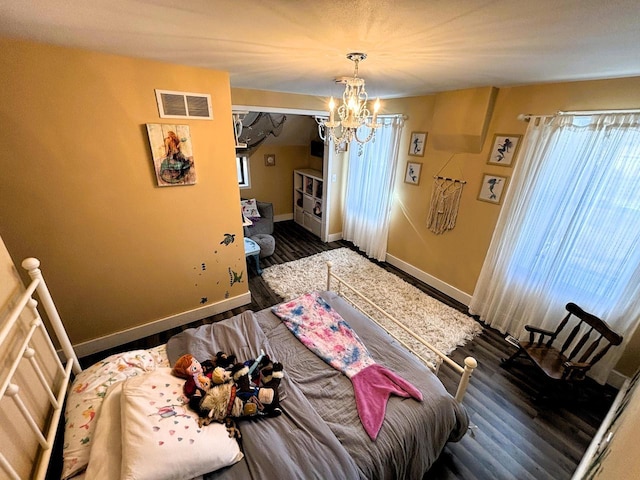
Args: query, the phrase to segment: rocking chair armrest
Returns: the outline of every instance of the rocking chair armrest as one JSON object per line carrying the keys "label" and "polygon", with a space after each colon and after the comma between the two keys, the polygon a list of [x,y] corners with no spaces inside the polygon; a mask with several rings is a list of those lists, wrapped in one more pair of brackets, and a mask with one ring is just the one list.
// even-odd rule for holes
{"label": "rocking chair armrest", "polygon": [[581,370],[585,370],[591,367],[591,363],[581,362],[577,362],[567,361],[563,363],[564,370],[566,371]]}
{"label": "rocking chair armrest", "polygon": [[562,377],[563,380],[583,380],[586,376],[587,372],[591,366],[591,364],[582,362],[574,362],[568,361],[563,364],[564,370]]}
{"label": "rocking chair armrest", "polygon": [[532,344],[534,343],[534,335],[538,333],[539,337],[537,342],[540,346],[544,341],[545,337],[550,337],[550,340],[548,342],[548,346],[552,343],[555,338],[556,332],[543,329],[529,325],[525,325],[525,330],[529,332],[529,343]]}
{"label": "rocking chair armrest", "polygon": [[524,326],[525,330],[531,333],[537,333],[548,336],[552,336],[556,333],[553,331],[545,330],[540,328],[529,325]]}

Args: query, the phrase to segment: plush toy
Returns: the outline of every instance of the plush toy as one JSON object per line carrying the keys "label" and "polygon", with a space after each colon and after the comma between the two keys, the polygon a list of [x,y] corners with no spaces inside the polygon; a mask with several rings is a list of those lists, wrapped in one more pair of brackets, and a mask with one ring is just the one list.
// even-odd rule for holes
{"label": "plush toy", "polygon": [[261,388],[269,388],[273,390],[274,396],[272,402],[265,406],[264,413],[269,416],[277,416],[281,414],[281,410],[279,407],[279,385],[284,375],[282,364],[278,362],[272,363],[271,361],[260,370],[260,384]]}
{"label": "plush toy", "polygon": [[216,355],[213,361],[216,367],[220,367],[225,369],[229,369],[233,367],[237,362],[235,354],[228,354],[224,352],[220,351],[216,353]]}
{"label": "plush toy", "polygon": [[[283,374],[282,365],[270,363],[263,368],[264,374],[260,377],[269,380],[259,387],[252,385],[249,376],[249,367],[241,363],[237,363],[231,370],[231,377],[233,381],[220,384],[215,384],[205,393],[200,402],[197,410],[200,416],[199,425],[202,426],[214,422],[224,423],[231,419],[263,417],[274,417],[280,415],[278,387]],[[236,430],[229,430],[231,436],[240,437]]]}
{"label": "plush toy", "polygon": [[240,433],[235,424],[234,419],[278,416],[282,413],[279,407],[279,384],[283,376],[282,364],[272,362],[263,351],[257,359],[237,364],[235,355],[218,352],[215,357],[201,363],[188,353],[179,358],[172,371],[173,375],[186,379],[183,391],[190,408],[198,414],[200,427],[213,422],[225,423],[231,437],[240,438]]}
{"label": "plush toy", "polygon": [[[224,352],[220,351],[216,353],[215,357],[206,360],[201,363],[203,368],[204,374],[209,377],[212,378],[214,372],[217,367],[223,370],[229,370],[236,362],[236,356],[233,354],[228,354]],[[214,378],[214,383],[223,383],[221,382],[217,382]]]}
{"label": "plush toy", "polygon": [[189,405],[193,410],[197,411],[202,398],[206,392],[210,389],[211,381],[204,373],[201,363],[194,357],[190,354],[185,354],[178,359],[173,367],[172,372],[175,376],[186,379],[183,389],[183,393],[188,400]]}
{"label": "plush toy", "polygon": [[201,363],[190,354],[185,354],[178,359],[173,367],[172,372],[175,376],[186,379],[183,391],[186,397],[189,398],[195,394],[197,390],[205,390],[205,386],[208,388],[208,379],[203,370]]}

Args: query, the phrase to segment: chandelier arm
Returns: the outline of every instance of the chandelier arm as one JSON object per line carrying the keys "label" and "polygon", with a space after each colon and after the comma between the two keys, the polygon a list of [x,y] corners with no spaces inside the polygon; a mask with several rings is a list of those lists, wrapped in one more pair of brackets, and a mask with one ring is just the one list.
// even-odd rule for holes
{"label": "chandelier arm", "polygon": [[360,144],[364,144],[368,142],[374,138],[376,129],[377,128],[369,127],[369,132],[366,138],[361,140],[358,136],[358,132],[359,131],[355,130],[354,139]]}

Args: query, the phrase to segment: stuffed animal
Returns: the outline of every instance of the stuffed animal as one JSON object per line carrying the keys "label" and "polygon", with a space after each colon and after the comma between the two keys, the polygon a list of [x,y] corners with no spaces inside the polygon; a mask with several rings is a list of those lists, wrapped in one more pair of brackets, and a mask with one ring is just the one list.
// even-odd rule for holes
{"label": "stuffed animal", "polygon": [[[205,393],[200,402],[197,410],[200,416],[199,425],[203,426],[213,422],[225,423],[229,418],[236,419],[258,417],[274,417],[280,415],[278,386],[283,375],[282,365],[270,363],[263,368],[264,373],[260,377],[269,380],[259,387],[252,385],[249,376],[249,367],[241,363],[237,363],[231,370],[231,377],[233,381],[220,384],[215,384]],[[234,433],[230,429],[230,436]]]}
{"label": "stuffed animal", "polygon": [[260,384],[261,388],[269,388],[273,390],[274,396],[272,402],[265,406],[264,413],[269,416],[277,416],[282,413],[279,407],[279,386],[284,374],[282,364],[278,362],[272,363],[270,360],[269,363],[260,370]]}
{"label": "stuffed animal", "polygon": [[229,369],[233,367],[237,362],[235,354],[228,354],[219,350],[213,360],[216,367],[220,367],[225,369]]}
{"label": "stuffed animal", "polygon": [[235,425],[234,419],[258,417],[275,417],[282,413],[279,407],[279,384],[283,376],[282,364],[272,362],[263,351],[257,359],[235,364],[236,355],[219,352],[214,357],[201,363],[190,354],[180,356],[171,373],[186,380],[183,391],[191,409],[199,415],[199,427],[214,422],[225,423],[231,437],[240,438],[240,434]]}
{"label": "stuffed animal", "polygon": [[[206,376],[212,378],[214,372],[216,368],[220,368],[224,370],[229,370],[236,362],[236,356],[233,354],[228,354],[224,352],[218,351],[215,356],[202,362],[203,370]],[[221,382],[216,382],[214,379],[214,383],[223,383]]]}
{"label": "stuffed animal", "polygon": [[183,394],[188,400],[189,406],[195,411],[197,411],[202,398],[206,392],[210,389],[211,381],[204,373],[201,363],[194,357],[190,354],[185,354],[178,359],[173,367],[172,372],[175,376],[186,379],[183,389]]}
{"label": "stuffed animal", "polygon": [[208,379],[203,370],[201,363],[194,357],[190,354],[185,354],[177,360],[172,370],[173,375],[187,380],[186,381],[183,390],[186,397],[189,398],[195,394],[197,390],[205,390],[208,386]]}

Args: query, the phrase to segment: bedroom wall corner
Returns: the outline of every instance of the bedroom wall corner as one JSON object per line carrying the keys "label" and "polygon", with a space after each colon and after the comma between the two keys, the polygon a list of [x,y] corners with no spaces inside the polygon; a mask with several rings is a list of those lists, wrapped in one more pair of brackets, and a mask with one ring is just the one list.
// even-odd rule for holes
{"label": "bedroom wall corner", "polygon": [[[224,302],[228,298],[249,298],[242,236],[228,73],[10,39],[0,37],[0,58],[5,66],[0,113],[5,132],[0,164],[4,172],[0,181],[0,232],[15,262],[32,255],[41,259],[44,273],[74,345]],[[189,125],[197,179],[195,185],[158,187],[146,129],[146,123]],[[214,120],[160,119],[153,91],[159,89],[211,94]]]}

